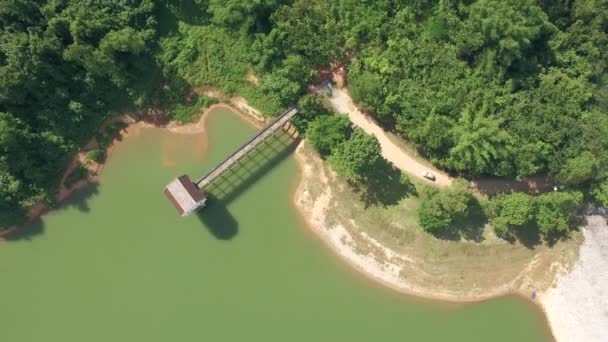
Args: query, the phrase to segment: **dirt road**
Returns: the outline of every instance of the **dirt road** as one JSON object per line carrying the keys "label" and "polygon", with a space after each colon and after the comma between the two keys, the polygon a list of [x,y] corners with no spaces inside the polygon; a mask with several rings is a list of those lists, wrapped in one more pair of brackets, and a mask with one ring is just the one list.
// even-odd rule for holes
{"label": "dirt road", "polygon": [[332,96],[328,97],[335,110],[339,113],[347,113],[351,122],[365,131],[366,133],[374,135],[378,140],[381,146],[384,158],[393,163],[396,167],[405,172],[419,178],[424,179],[428,182],[422,175],[424,171],[430,171],[435,175],[436,179],[433,183],[438,186],[444,187],[450,185],[453,179],[448,174],[430,166],[424,164],[417,160],[391,141],[386,132],[370,117],[362,113],[356,106],[350,96],[345,89],[340,89],[334,88],[332,92]]}

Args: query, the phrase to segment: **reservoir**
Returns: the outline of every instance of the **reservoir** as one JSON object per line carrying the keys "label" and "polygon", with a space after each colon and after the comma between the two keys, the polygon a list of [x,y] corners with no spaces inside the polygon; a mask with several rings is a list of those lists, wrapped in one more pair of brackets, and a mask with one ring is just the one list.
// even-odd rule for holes
{"label": "reservoir", "polygon": [[307,229],[292,203],[292,194],[298,179],[298,167],[291,154],[290,138],[282,135],[265,146],[211,189],[212,202],[197,215],[181,218],[163,194],[164,185],[178,175],[187,174],[196,179],[254,134],[256,129],[225,109],[218,108],[208,114],[206,134],[179,135],[159,128],[137,128],[117,144],[96,184],[79,193],[68,203],[26,228],[27,233],[0,244],[0,340],[8,342],[101,342],[116,341],[141,342],[305,341],[551,341],[543,315],[532,305],[517,297],[507,297],[471,305],[457,305],[418,300],[378,286],[350,269]]}

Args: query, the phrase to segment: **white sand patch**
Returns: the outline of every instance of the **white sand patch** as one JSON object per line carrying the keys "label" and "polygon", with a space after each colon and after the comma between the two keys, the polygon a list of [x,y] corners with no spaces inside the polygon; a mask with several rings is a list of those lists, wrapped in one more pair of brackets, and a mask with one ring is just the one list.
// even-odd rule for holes
{"label": "white sand patch", "polygon": [[580,250],[579,259],[570,272],[559,276],[556,287],[552,289],[541,299],[554,335],[558,342],[564,341],[571,342],[603,342],[608,341],[608,226],[604,217],[596,215],[587,217],[587,225],[582,228],[585,240]]}

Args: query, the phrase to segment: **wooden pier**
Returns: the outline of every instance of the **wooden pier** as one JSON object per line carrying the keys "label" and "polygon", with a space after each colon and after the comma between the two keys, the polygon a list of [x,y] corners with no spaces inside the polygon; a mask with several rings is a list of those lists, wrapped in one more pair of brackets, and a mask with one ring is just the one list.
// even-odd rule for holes
{"label": "wooden pier", "polygon": [[289,120],[298,113],[299,109],[297,106],[289,109],[283,113],[259,132],[253,137],[221,162],[205,175],[197,180],[196,182],[192,182],[188,176],[181,176],[175,179],[165,187],[165,194],[174,205],[180,214],[186,217],[205,205],[207,199],[203,192],[208,187],[225,172],[229,170],[250,152],[267,139],[271,137],[278,131],[289,125]]}
{"label": "wooden pier", "polygon": [[222,161],[208,173],[202,177],[198,179],[195,183],[199,189],[203,190],[214,182],[219,177],[237,163],[257,146],[286,125],[292,117],[298,113],[299,109],[297,107],[293,107],[282,113],[282,114],[234,152]]}

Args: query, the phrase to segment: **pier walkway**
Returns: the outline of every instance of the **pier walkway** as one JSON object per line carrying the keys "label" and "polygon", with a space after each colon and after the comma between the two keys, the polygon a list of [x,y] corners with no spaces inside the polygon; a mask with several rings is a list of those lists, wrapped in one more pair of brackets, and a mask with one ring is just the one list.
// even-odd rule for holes
{"label": "pier walkway", "polygon": [[298,107],[292,107],[283,113],[259,132],[253,137],[234,152],[222,161],[209,172],[195,182],[196,186],[201,190],[203,190],[214,182],[219,177],[237,163],[259,144],[263,142],[288,123],[290,119],[298,113],[299,109]]}

